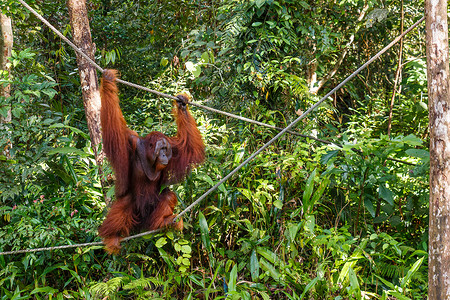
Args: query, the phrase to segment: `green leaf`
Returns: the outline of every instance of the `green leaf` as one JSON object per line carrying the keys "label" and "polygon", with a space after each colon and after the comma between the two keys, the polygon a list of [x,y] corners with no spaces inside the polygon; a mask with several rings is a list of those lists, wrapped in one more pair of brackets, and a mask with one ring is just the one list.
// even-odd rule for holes
{"label": "green leaf", "polygon": [[214,186],[215,185],[213,181],[209,175],[207,174],[200,174],[196,177],[199,179],[205,181],[211,185],[212,186]]}
{"label": "green leaf", "polygon": [[254,249],[251,254],[250,259],[250,270],[252,279],[255,283],[257,281],[259,277],[259,273],[260,267],[259,262],[257,257],[257,253],[255,249]]}
{"label": "green leaf", "polygon": [[69,160],[68,156],[64,156],[64,160],[67,166],[69,173],[70,174],[73,181],[74,182],[78,182],[78,175],[75,171],[73,167],[73,161]]}
{"label": "green leaf", "polygon": [[311,196],[313,191],[314,185],[314,180],[316,173],[316,169],[314,169],[312,173],[310,175],[306,183],[305,192],[304,190],[303,197],[303,204],[305,207],[305,211],[308,212],[309,212],[312,205]]}
{"label": "green leaf", "polygon": [[322,196],[324,192],[326,187],[328,186],[329,182],[330,182],[328,178],[323,178],[319,186],[314,193],[311,203],[314,205],[317,203]]}
{"label": "green leaf", "polygon": [[155,244],[156,247],[159,248],[163,247],[166,243],[167,245],[167,239],[164,237],[162,237],[158,239]]}
{"label": "green leaf", "polygon": [[376,275],[373,275],[376,277],[381,281],[388,287],[393,290],[395,289],[394,283],[393,285],[391,282],[390,282]]}
{"label": "green leaf", "polygon": [[426,111],[428,111],[428,105],[422,101],[419,101],[419,103],[420,107],[421,107]]}
{"label": "green leaf", "polygon": [[234,264],[234,265],[230,274],[228,285],[228,290],[229,292],[233,292],[236,291],[236,287],[237,273],[237,264]]}
{"label": "green leaf", "polygon": [[349,279],[350,285],[352,290],[355,291],[356,297],[357,299],[361,299],[360,285],[359,284],[358,279],[352,267],[350,267],[349,270]]}
{"label": "green leaf", "polygon": [[295,241],[295,238],[300,228],[300,223],[289,223],[287,226],[288,231],[289,235],[290,241]]}
{"label": "green leaf", "polygon": [[320,162],[322,165],[326,165],[330,159],[331,159],[336,156],[339,152],[339,150],[332,150],[330,151],[329,151],[320,158]]}
{"label": "green leaf", "polygon": [[265,0],[256,0],[256,2],[255,3],[258,8],[260,8],[265,4]]}
{"label": "green leaf", "polygon": [[348,274],[352,264],[354,265],[357,262],[355,261],[353,262],[346,262],[341,270],[340,274],[338,278],[338,283],[343,283],[344,281],[344,280],[348,279]]}
{"label": "green leaf", "polygon": [[239,164],[242,160],[245,153],[245,143],[242,143],[236,152],[234,158],[234,163],[235,165]]}
{"label": "green leaf", "polygon": [[397,299],[400,300],[411,300],[411,298],[410,298],[406,296],[405,296],[399,292],[395,291],[389,291],[389,293]]}
{"label": "green leaf", "polygon": [[271,263],[275,263],[278,259],[276,254],[265,248],[259,247],[258,246],[257,251],[258,253],[265,258],[271,262]]}
{"label": "green leaf", "polygon": [[165,57],[163,57],[160,62],[160,64],[162,67],[166,67],[169,62],[169,60]]}
{"label": "green leaf", "polygon": [[[271,299],[269,295],[266,293],[262,291],[259,291],[259,293],[261,296],[263,300],[269,300]],[[261,290],[263,288],[262,286]]]}
{"label": "green leaf", "polygon": [[31,295],[38,293],[44,293],[48,295],[57,293],[59,291],[55,289],[47,286],[48,287],[44,287],[36,288],[31,292]]}
{"label": "green leaf", "polygon": [[308,291],[318,282],[319,278],[320,277],[317,277],[315,278],[307,284],[301,296],[300,295],[300,300],[303,299],[303,298]]}
{"label": "green leaf", "polygon": [[201,59],[203,63],[207,63],[211,62],[209,61],[210,53],[209,55],[208,51],[204,52],[203,52],[201,56]]}
{"label": "green leaf", "polygon": [[188,50],[183,50],[180,55],[181,55],[182,58],[186,58],[190,53],[192,51]]}
{"label": "green leaf", "polygon": [[48,151],[48,155],[51,155],[59,153],[60,154],[73,154],[78,155],[82,157],[87,157],[90,155],[83,151],[76,148],[70,147],[63,147],[61,148],[55,148]]}
{"label": "green leaf", "polygon": [[393,216],[389,219],[389,223],[393,226],[395,226],[393,227],[397,226],[402,223],[402,221],[400,217],[398,216]]}
{"label": "green leaf", "polygon": [[366,197],[364,199],[364,205],[367,210],[371,215],[373,217],[375,217],[375,211],[374,206],[371,200]]}
{"label": "green leaf", "polygon": [[249,200],[251,201],[252,199],[252,195],[250,190],[242,188],[237,189]]}
{"label": "green leaf", "polygon": [[206,219],[201,211],[199,211],[199,223],[201,235],[201,238],[203,245],[209,254],[210,252],[211,254],[211,245],[209,235],[209,230],[208,225]]}
{"label": "green leaf", "polygon": [[361,254],[362,252],[361,248],[362,249],[364,249],[366,245],[368,240],[364,240],[361,244],[353,253],[347,260],[342,268],[338,278],[338,282],[343,284],[346,280],[350,280],[350,273],[349,275],[350,269],[351,269],[355,266],[359,259],[364,258]]}
{"label": "green leaf", "polygon": [[49,89],[43,89],[42,92],[48,96],[49,96],[50,99],[54,99],[52,98],[57,94],[56,90],[55,90],[51,88]]}
{"label": "green leaf", "polygon": [[200,76],[201,72],[201,67],[198,65],[193,63],[189,61],[185,63],[186,69],[196,78],[198,78]]}
{"label": "green leaf", "polygon": [[425,150],[419,149],[407,149],[405,152],[409,155],[413,157],[422,158],[429,158],[430,156],[429,152]]}
{"label": "green leaf", "polygon": [[112,62],[114,64],[116,60],[116,53],[113,49],[110,53],[110,59]]}
{"label": "green leaf", "polygon": [[316,174],[316,169],[314,169],[307,180],[305,190],[303,194],[303,200],[304,202],[309,200],[312,194],[312,193],[314,186],[314,178]]}
{"label": "green leaf", "polygon": [[299,1],[298,3],[304,8],[306,9],[310,9],[311,7],[307,2],[303,1]]}
{"label": "green leaf", "polygon": [[388,218],[388,216],[383,214],[384,215],[381,215],[375,218],[373,222],[377,224],[377,223],[381,223],[387,220]]}
{"label": "green leaf", "polygon": [[21,107],[14,107],[11,111],[13,116],[17,118],[20,118],[22,113],[24,112],[24,109]]}
{"label": "green leaf", "polygon": [[204,282],[202,279],[201,282],[198,278],[197,279],[195,275],[189,275],[188,277],[196,284],[201,287],[204,288],[205,288]]}
{"label": "green leaf", "polygon": [[395,205],[394,204],[393,194],[392,191],[387,188],[384,183],[379,185],[379,197],[383,199],[388,203],[391,205]]}
{"label": "green leaf", "polygon": [[283,202],[281,200],[277,200],[273,202],[273,204],[276,208],[281,209],[282,209],[283,205]]}
{"label": "green leaf", "polygon": [[422,140],[416,137],[415,135],[411,134],[402,139],[403,142],[409,145],[414,146],[418,146],[423,144]]}
{"label": "green leaf", "polygon": [[304,229],[310,233],[314,233],[315,223],[315,219],[314,215],[307,215],[305,218],[305,222]]}
{"label": "green leaf", "polygon": [[224,184],[222,184],[224,183],[220,184],[218,188],[222,193],[226,194],[228,193],[227,189],[226,189]]}
{"label": "green leaf", "polygon": [[[266,21],[266,24],[268,24],[270,29],[274,28],[277,24],[276,22],[272,21]],[[293,75],[292,77],[294,78],[295,77],[299,78],[297,76]]]}
{"label": "green leaf", "polygon": [[192,248],[188,245],[182,245],[181,248],[181,252],[183,252],[185,254],[190,254],[192,252]]}
{"label": "green leaf", "polygon": [[9,106],[5,106],[1,107],[0,105],[0,117],[1,115],[4,119],[5,118],[7,117],[10,110],[10,107]]}
{"label": "green leaf", "polygon": [[281,276],[280,274],[272,264],[266,260],[262,258],[261,258],[260,262],[263,269],[264,269],[269,272],[270,275],[274,280],[279,281],[279,280]]}
{"label": "green leaf", "polygon": [[401,284],[402,289],[405,289],[409,283],[409,282],[414,274],[415,274],[420,267],[424,259],[424,257],[422,257],[414,263],[410,270],[408,270],[407,275],[402,279]]}

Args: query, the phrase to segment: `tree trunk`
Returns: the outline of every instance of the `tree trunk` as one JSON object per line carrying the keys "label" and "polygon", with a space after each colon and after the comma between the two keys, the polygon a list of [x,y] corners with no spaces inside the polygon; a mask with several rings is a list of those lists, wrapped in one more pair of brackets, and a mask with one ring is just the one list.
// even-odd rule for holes
{"label": "tree trunk", "polygon": [[450,142],[449,138],[450,118],[449,73],[447,7],[447,0],[425,0],[426,22],[426,39],[427,69],[430,133],[430,198],[429,221],[429,300],[448,299],[450,292],[450,173]]}
{"label": "tree trunk", "polygon": [[[2,53],[0,57],[0,66],[2,71],[8,71],[8,77],[11,78],[10,73],[11,68],[8,64],[8,58],[11,57],[11,53],[13,44],[13,38],[12,25],[11,18],[4,14],[0,14],[1,32],[1,38],[0,38]],[[6,86],[1,85],[0,88],[1,96],[6,98],[10,97],[10,88],[11,90],[10,83]],[[9,107],[8,112],[6,117],[0,116],[2,122],[11,122],[11,110]]]}
{"label": "tree trunk", "polygon": [[[100,116],[101,101],[100,96],[96,69],[85,59],[77,53],[77,62],[81,84],[82,94],[86,117],[92,145],[97,164],[100,169],[101,183],[104,188],[105,182],[102,175],[102,166],[104,158],[103,152],[99,150],[99,145],[101,141]],[[68,0],[67,5],[70,17],[70,21],[74,44],[78,47],[94,61],[95,46],[92,42],[90,29],[85,0]],[[105,189],[103,188],[103,193],[107,202],[108,202]]]}
{"label": "tree trunk", "polygon": [[[13,45],[13,38],[12,25],[11,18],[4,14],[0,14],[0,27],[1,35],[0,40],[1,48],[2,52],[0,56],[0,67],[2,71],[7,72],[8,79],[11,79],[11,75],[10,73],[11,69],[8,58],[11,57],[11,53]],[[5,107],[0,107],[2,112],[0,115],[0,123],[7,123],[11,122],[11,105],[5,105]],[[4,148],[0,153],[4,155],[8,158],[10,157],[10,149],[12,146],[10,135],[11,137],[11,130],[2,128],[0,131],[2,131],[7,135],[9,140],[7,144]],[[5,98],[8,102],[11,95],[11,85],[9,84],[5,86],[0,85],[0,96]],[[3,112],[6,111],[6,114]]]}

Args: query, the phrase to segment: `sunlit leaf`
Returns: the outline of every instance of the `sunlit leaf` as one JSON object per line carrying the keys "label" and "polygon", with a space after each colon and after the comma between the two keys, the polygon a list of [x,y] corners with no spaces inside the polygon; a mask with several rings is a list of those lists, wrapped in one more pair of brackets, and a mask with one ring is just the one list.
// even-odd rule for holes
{"label": "sunlit leaf", "polygon": [[159,248],[163,247],[166,243],[167,245],[167,239],[164,237],[162,237],[158,239],[155,244],[156,247]]}

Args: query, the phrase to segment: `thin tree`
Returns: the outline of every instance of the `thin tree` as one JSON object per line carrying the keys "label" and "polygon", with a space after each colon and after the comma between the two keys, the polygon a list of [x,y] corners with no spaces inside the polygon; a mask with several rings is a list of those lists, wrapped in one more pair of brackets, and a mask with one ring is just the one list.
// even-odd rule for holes
{"label": "thin tree", "polygon": [[[0,38],[1,48],[2,53],[0,56],[0,67],[2,72],[6,72],[7,77],[10,78],[11,65],[8,62],[8,60],[11,56],[13,44],[12,22],[10,17],[4,14],[0,14],[0,26],[1,34]],[[5,86],[3,85],[0,86],[1,96],[6,98],[10,97],[11,86],[9,84]],[[6,117],[2,116],[2,121],[7,122],[11,122],[11,109],[9,109]]]}
{"label": "thin tree", "polygon": [[[11,78],[11,65],[8,60],[12,53],[13,41],[12,22],[10,17],[4,14],[0,14],[0,42],[1,46],[0,65],[1,71],[3,72],[2,77],[5,76],[8,78]],[[11,106],[9,105],[5,107],[0,107],[0,108],[7,113],[0,115],[0,123],[6,123],[11,122]],[[11,84],[5,85],[0,85],[0,96],[7,100],[7,102],[11,95]],[[9,141],[5,149],[2,149],[1,153],[8,157],[10,153],[9,149],[11,146],[11,142]],[[6,131],[9,136],[10,132]]]}
{"label": "thin tree", "polygon": [[450,113],[449,68],[448,26],[447,17],[447,0],[425,0],[426,22],[426,42],[429,113],[430,145],[430,197],[429,220],[429,300],[449,299],[450,291],[450,163]]}
{"label": "thin tree", "polygon": [[[100,116],[101,101],[100,96],[96,69],[87,60],[77,53],[77,62],[80,79],[82,94],[86,117],[92,145],[97,164],[100,169],[100,176],[102,173],[102,166],[104,158],[103,152],[99,150],[99,145],[101,141]],[[94,61],[95,46],[92,42],[91,34],[85,0],[68,0],[67,5],[70,17],[70,21],[74,44],[78,47],[90,58]],[[101,181],[102,187],[105,187],[105,181],[101,175]],[[103,193],[107,202],[106,192],[104,188]]]}

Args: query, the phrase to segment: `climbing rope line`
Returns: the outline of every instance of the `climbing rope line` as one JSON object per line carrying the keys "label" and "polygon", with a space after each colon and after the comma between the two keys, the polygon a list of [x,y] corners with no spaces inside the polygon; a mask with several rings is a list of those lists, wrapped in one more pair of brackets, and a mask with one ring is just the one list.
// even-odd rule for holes
{"label": "climbing rope line", "polygon": [[[407,34],[421,23],[425,18],[424,16],[415,23],[370,59],[319,100],[301,115],[275,136],[251,155],[247,159],[234,169],[196,200],[187,207],[174,218],[174,222],[189,211],[204,199],[248,163],[252,160],[270,145],[280,137],[287,132],[334,93],[345,85],[349,81],[375,60],[377,59],[395,44]],[[89,243],[68,245],[44,248],[29,249],[12,251],[0,252],[0,255],[4,255],[21,253],[25,253],[58,249],[64,249],[68,248],[89,246],[96,245],[102,245],[102,242],[95,242]],[[158,229],[156,230],[148,231],[124,238],[122,241],[125,241],[139,237],[159,232],[164,229]]]}
{"label": "climbing rope line", "polygon": [[213,191],[232,176],[239,170],[281,136],[294,126],[316,108],[329,97],[338,90],[375,60],[377,59],[401,39],[408,33],[422,22],[426,18],[423,16],[420,20],[415,23],[403,33],[395,39],[389,44],[381,50],[364,64],[355,71],[338,85],[329,92],[307,110],[295,120],[280,132],[264,145],[261,147],[220,181],[201,196],[178,215],[174,220],[174,222],[180,217],[195,206],[205,198]]}
{"label": "climbing rope line", "polygon": [[93,243],[88,243],[74,244],[58,246],[48,247],[39,248],[27,249],[11,251],[0,252],[0,255],[9,255],[25,253],[29,253],[41,251],[51,251],[59,249],[63,249],[79,247],[83,247],[99,245],[103,245],[103,242],[91,242]]}
{"label": "climbing rope line", "polygon": [[[98,70],[102,73],[104,72],[104,69],[101,67],[79,48],[74,44],[58,30],[53,26],[42,16],[31,7],[27,3],[22,0],[17,0],[25,7],[34,15],[46,25],[57,35],[68,44],[79,54],[84,58]],[[216,109],[197,103],[193,102],[189,102],[190,105],[219,114],[220,114],[250,123],[281,131],[283,128],[261,122],[226,112]],[[116,79],[117,82],[139,89],[155,94],[162,97],[167,98],[174,100],[177,100],[177,98],[171,95],[165,94],[149,88],[133,83],[120,79]],[[289,133],[306,138],[309,138],[320,142],[329,143],[328,141],[322,140],[312,136],[301,134],[297,132],[292,131],[288,131]]]}

